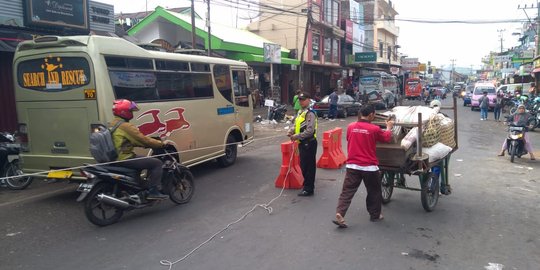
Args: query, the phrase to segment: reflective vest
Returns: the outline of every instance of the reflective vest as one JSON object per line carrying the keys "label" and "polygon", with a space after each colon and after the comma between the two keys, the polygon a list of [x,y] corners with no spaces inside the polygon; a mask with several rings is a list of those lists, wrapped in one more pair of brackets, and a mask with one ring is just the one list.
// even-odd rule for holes
{"label": "reflective vest", "polygon": [[[295,120],[295,134],[299,134],[303,132],[306,129],[307,125],[306,116],[308,112],[311,112],[315,114],[314,112],[308,109],[309,110],[300,111],[297,116]],[[314,129],[313,138],[316,138],[317,128],[318,123],[316,115],[315,116],[315,122]],[[305,138],[308,139],[310,138]]]}

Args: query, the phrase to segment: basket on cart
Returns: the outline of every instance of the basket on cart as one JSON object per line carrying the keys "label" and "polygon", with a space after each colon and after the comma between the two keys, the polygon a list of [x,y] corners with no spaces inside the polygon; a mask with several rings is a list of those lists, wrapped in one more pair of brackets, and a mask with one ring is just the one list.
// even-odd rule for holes
{"label": "basket on cart", "polygon": [[[445,155],[435,159],[424,152],[431,149],[421,142],[425,137],[426,126],[433,124],[431,119],[422,119],[422,114],[418,113],[416,122],[401,123],[397,121],[393,130],[393,138],[392,142],[387,144],[381,143],[377,144],[377,156],[379,160],[383,198],[383,204],[390,203],[394,188],[421,191],[421,200],[423,208],[429,212],[433,211],[438,201],[439,195],[439,191],[444,194],[449,194],[451,190],[448,179],[448,170],[451,153],[455,152],[458,148],[457,139],[457,102],[454,97],[454,102],[452,107],[444,107],[439,109],[453,109],[452,133],[448,130],[444,130],[437,139],[437,141],[443,141],[449,145]],[[405,135],[415,128],[412,132],[417,132],[415,145],[411,147],[402,147],[401,142]],[[416,188],[407,186],[405,175],[415,175],[419,177],[420,184],[420,188]],[[383,120],[387,116],[378,114],[378,119]],[[383,124],[376,119],[374,123]]]}

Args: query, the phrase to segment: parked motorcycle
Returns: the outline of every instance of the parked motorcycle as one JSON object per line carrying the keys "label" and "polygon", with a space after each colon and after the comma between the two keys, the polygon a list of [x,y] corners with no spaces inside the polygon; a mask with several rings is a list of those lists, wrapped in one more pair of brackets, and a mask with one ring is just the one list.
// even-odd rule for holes
{"label": "parked motorcycle", "polygon": [[24,177],[17,177],[24,174],[20,167],[20,144],[15,143],[15,139],[13,135],[8,133],[0,133],[0,178],[5,178],[0,181],[0,186],[5,187],[12,190],[21,190],[26,188],[30,185],[32,181],[32,177],[28,176]]}
{"label": "parked motorcycle", "polygon": [[[146,177],[141,176],[141,171],[118,166],[104,165],[89,166],[81,169],[82,174],[89,180],[85,183],[81,183],[78,189],[81,193],[77,201],[82,201],[86,198],[84,206],[85,215],[90,222],[99,226],[106,226],[117,222],[122,216],[125,211],[144,208],[155,205],[162,200],[147,200],[148,190],[147,181]],[[162,188],[161,192],[169,195],[170,200],[177,204],[184,204],[190,201],[193,195],[195,188],[192,174],[188,168],[180,164],[178,155],[173,154],[166,148],[164,149],[153,149],[151,155],[160,159],[163,163],[163,173],[161,181]]]}
{"label": "parked motorcycle", "polygon": [[510,125],[508,129],[507,144],[507,152],[510,157],[510,161],[513,163],[516,155],[519,159],[520,157],[528,153],[525,148],[524,134],[526,131],[526,127],[521,127]]}
{"label": "parked motorcycle", "polygon": [[270,108],[270,110],[268,120],[270,121],[274,120],[278,121],[282,121],[285,117],[287,110],[287,106],[283,104],[277,104],[277,105]]}

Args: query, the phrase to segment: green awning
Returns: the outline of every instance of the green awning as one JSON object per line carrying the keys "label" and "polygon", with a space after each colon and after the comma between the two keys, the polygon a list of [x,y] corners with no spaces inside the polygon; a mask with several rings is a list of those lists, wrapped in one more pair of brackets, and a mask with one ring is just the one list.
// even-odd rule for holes
{"label": "green awning", "polygon": [[[227,58],[244,61],[245,62],[264,62],[264,58],[263,55],[259,55],[247,53],[239,53],[233,52],[235,53],[229,53],[227,54]],[[282,57],[281,60],[281,64],[300,65],[300,61],[296,59],[286,58]]]}

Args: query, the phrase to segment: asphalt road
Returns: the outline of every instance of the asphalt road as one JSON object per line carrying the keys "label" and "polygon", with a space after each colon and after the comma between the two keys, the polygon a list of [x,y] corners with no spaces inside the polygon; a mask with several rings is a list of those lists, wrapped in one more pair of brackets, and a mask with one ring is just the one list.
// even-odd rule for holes
{"label": "asphalt road", "polygon": [[[315,197],[301,198],[296,196],[297,190],[287,190],[271,204],[272,214],[258,207],[241,221],[231,226],[176,265],[172,269],[384,269],[416,270],[427,269],[484,269],[491,264],[503,264],[505,269],[537,269],[540,264],[540,237],[538,233],[540,226],[540,177],[538,173],[540,162],[522,158],[511,164],[508,157],[496,157],[505,134],[504,125],[493,121],[480,121],[479,112],[471,112],[468,107],[459,106],[459,150],[453,154],[450,164],[450,181],[454,193],[441,197],[433,213],[425,212],[421,205],[419,192],[395,189],[391,202],[383,207],[385,221],[372,224],[365,209],[365,187],[360,188],[346,217],[350,228],[338,229],[331,223],[344,175],[343,170],[318,169]],[[255,143],[241,149],[235,166],[222,169],[212,162],[193,168],[196,184],[195,195],[190,203],[178,207],[166,201],[158,206],[128,213],[116,224],[102,228],[90,224],[85,218],[81,204],[76,202],[75,184],[34,182],[26,191],[0,191],[0,269],[169,269],[159,264],[161,260],[176,261],[259,204],[265,204],[281,192],[273,186],[281,165],[280,143],[286,141],[284,125],[258,125]],[[345,127],[357,117],[351,116],[344,121],[319,121],[319,133],[335,127]],[[532,132],[531,137],[535,146],[540,149],[540,132]],[[410,176],[407,180],[410,185],[418,185],[418,178]],[[318,157],[322,150],[320,141]]]}

